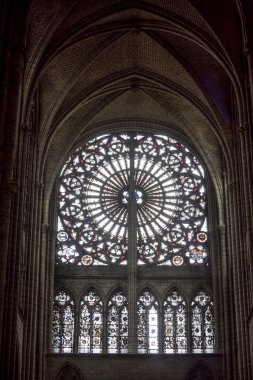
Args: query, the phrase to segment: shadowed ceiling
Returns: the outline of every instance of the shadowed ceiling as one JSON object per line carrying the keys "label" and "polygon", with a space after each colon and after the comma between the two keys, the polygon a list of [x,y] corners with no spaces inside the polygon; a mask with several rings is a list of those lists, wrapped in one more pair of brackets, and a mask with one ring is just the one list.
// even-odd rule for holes
{"label": "shadowed ceiling", "polygon": [[64,158],[85,134],[92,131],[103,131],[108,125],[120,129],[129,127],[134,128],[135,122],[150,125],[160,125],[181,136],[198,150],[204,152],[205,159],[219,171],[220,167],[220,142],[224,140],[228,146],[234,122],[231,118],[232,97],[241,97],[241,37],[239,13],[234,1],[165,0],[147,1],[70,1],[62,0],[55,1],[33,0],[31,7],[27,42],[28,54],[25,82],[27,98],[37,89],[39,102],[39,122],[41,149],[45,162],[45,176],[47,180],[51,179]]}

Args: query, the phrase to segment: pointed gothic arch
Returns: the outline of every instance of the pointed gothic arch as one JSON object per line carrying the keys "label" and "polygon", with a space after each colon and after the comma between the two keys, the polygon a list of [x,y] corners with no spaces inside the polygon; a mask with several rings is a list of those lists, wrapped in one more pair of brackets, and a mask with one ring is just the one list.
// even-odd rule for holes
{"label": "pointed gothic arch", "polygon": [[52,380],[84,380],[84,378],[81,372],[77,366],[72,363],[68,362],[66,363],[64,363],[56,372]]}
{"label": "pointed gothic arch", "polygon": [[212,372],[206,364],[200,363],[195,364],[193,367],[189,372],[187,376],[186,380],[216,380],[216,378]]}

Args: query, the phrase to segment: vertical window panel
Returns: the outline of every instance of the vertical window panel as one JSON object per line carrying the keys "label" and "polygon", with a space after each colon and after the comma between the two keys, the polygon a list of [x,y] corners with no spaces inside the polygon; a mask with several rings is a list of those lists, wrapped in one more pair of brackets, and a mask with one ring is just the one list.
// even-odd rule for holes
{"label": "vertical window panel", "polygon": [[52,348],[53,352],[60,353],[72,353],[74,344],[74,304],[73,300],[68,293],[61,289],[56,295],[54,300],[53,311],[52,341]]}
{"label": "vertical window panel", "polygon": [[107,349],[109,353],[128,353],[128,316],[127,299],[125,295],[120,288],[111,297],[108,303],[107,331]]}
{"label": "vertical window panel", "polygon": [[[186,267],[209,266],[207,190],[204,169],[196,156],[183,144],[165,134],[131,133],[104,134],[84,142],[66,161],[59,176],[57,214],[57,230],[56,265],[70,266],[72,271],[75,267],[85,271],[91,267],[103,266],[107,277],[111,270],[108,266],[128,265],[129,237],[128,229],[129,221],[129,211],[134,212],[137,222],[134,243],[137,265],[141,265],[145,277],[145,267],[168,266],[174,269],[175,279],[179,270],[183,272]],[[158,300],[147,286],[134,302],[137,307],[137,317],[138,353],[159,353],[159,319],[163,322],[160,347],[163,353],[214,352],[214,327],[213,304],[208,294],[204,291],[199,292],[192,301],[190,309],[186,309],[186,301],[177,289],[172,289],[164,300],[162,315],[159,315]],[[75,335],[77,347],[73,348],[74,342],[74,302],[65,291],[58,292],[54,302],[53,313],[52,347],[54,352],[102,353],[102,338],[104,334],[107,353],[128,353],[128,303],[124,292],[119,288],[112,294],[107,305],[106,326],[103,326],[103,306],[101,297],[91,285],[80,301]],[[135,207],[129,202],[130,188],[132,181],[136,203]],[[111,286],[113,279],[108,277],[109,284],[107,288]],[[178,284],[182,282],[182,277],[178,276]]]}
{"label": "vertical window panel", "polygon": [[79,329],[79,345],[78,349],[79,353],[102,353],[102,345],[103,323],[103,306],[101,298],[98,294],[94,288],[89,288],[85,294],[82,298],[80,304]]}
{"label": "vertical window panel", "polygon": [[214,352],[215,337],[214,334],[214,320],[213,303],[210,297],[206,291],[201,290],[194,298],[191,304],[191,322],[192,344],[192,353],[210,353]]}
{"label": "vertical window panel", "polygon": [[179,292],[175,288],[169,292],[169,293],[163,305],[163,311],[164,333],[164,353],[187,353],[187,323],[186,304],[185,300]]}
{"label": "vertical window panel", "polygon": [[138,353],[159,353],[158,332],[158,302],[156,298],[149,290],[150,289],[145,289],[140,295],[137,302],[137,322],[138,344]]}

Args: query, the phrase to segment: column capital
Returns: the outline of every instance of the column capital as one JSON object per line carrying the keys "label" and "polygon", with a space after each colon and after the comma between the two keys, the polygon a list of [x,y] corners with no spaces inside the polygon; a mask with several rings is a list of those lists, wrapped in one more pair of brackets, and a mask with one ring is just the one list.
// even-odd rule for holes
{"label": "column capital", "polygon": [[227,189],[230,193],[231,192],[235,189],[236,185],[235,182],[232,182],[227,185]]}
{"label": "column capital", "polygon": [[25,132],[30,132],[31,130],[31,125],[28,123],[21,123],[20,125],[20,129],[24,131]]}
{"label": "column capital", "polygon": [[44,188],[44,183],[42,182],[36,182],[35,185],[37,188],[42,189]]}
{"label": "column capital", "polygon": [[226,225],[220,225],[218,228],[220,235],[225,235],[226,229]]}
{"label": "column capital", "polygon": [[252,55],[253,51],[252,44],[248,43],[247,45],[246,43],[243,49],[243,52],[245,56],[248,56]]}
{"label": "column capital", "polygon": [[249,128],[249,125],[246,123],[242,124],[238,129],[238,130],[240,134],[244,134]]}
{"label": "column capital", "polygon": [[49,224],[45,223],[42,223],[41,229],[42,233],[46,233],[50,231],[50,227]]}

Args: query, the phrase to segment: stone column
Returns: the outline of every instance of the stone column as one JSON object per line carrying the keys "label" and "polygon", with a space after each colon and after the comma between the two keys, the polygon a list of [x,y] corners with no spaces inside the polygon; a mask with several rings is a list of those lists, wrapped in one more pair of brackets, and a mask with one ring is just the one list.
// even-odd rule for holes
{"label": "stone column", "polygon": [[[26,320],[24,338],[24,345],[26,349],[23,360],[22,375],[24,379],[28,380],[33,379],[35,375],[35,373],[38,378],[37,369],[39,357],[37,359],[37,346],[41,332],[38,328],[38,302],[45,302],[39,298],[39,290],[40,256],[41,220],[42,197],[43,189],[43,184],[39,182],[34,182],[31,191],[30,216],[30,237],[26,248],[27,262],[27,272],[25,288],[25,293],[26,297],[25,304],[25,314]],[[36,165],[34,162],[34,173],[36,173]],[[34,161],[39,158],[35,155],[34,157]]]}
{"label": "stone column", "polygon": [[253,268],[252,263],[252,252],[253,248],[252,235],[252,206],[252,183],[253,183],[251,155],[249,146],[250,136],[249,128],[247,124],[243,124],[239,129],[240,147],[240,153],[239,160],[241,169],[239,174],[240,176],[238,179],[240,186],[238,189],[240,200],[237,205],[238,209],[238,216],[240,219],[240,226],[239,237],[241,254],[238,251],[238,264],[237,271],[238,269],[240,299],[238,302],[240,302],[240,324],[242,325],[241,348],[242,350],[240,354],[241,360],[241,365],[244,369],[241,371],[241,379],[248,379],[251,375],[249,335],[249,330],[246,322],[250,312],[250,305],[252,305],[252,272]]}
{"label": "stone column", "polygon": [[[17,145],[19,134],[20,121],[21,93],[24,68],[24,46],[16,41],[15,38],[11,39],[2,39],[0,48],[3,65],[0,80],[1,91],[0,112],[0,170],[1,174],[0,181],[0,217],[1,221],[0,226],[0,243],[1,247],[0,264],[1,271],[0,282],[0,333],[1,337],[0,348],[1,354],[0,377],[4,379],[15,379],[15,370],[14,366],[17,338],[18,301],[19,267],[19,261],[20,247],[18,247],[18,229],[21,222],[18,218],[17,212],[18,198],[17,192],[19,188],[16,173]],[[6,341],[6,332],[9,328],[9,334]]]}
{"label": "stone column", "polygon": [[46,324],[45,317],[46,315],[45,310],[47,306],[46,291],[47,289],[45,285],[48,283],[47,271],[47,267],[49,246],[49,239],[50,227],[47,223],[43,223],[41,229],[41,246],[39,254],[40,258],[39,269],[39,282],[37,303],[38,313],[38,320],[37,325],[38,333],[36,355],[36,362],[37,360],[36,370],[37,374],[36,379],[39,380],[43,379],[44,366],[46,346],[47,340],[45,335],[46,329]]}
{"label": "stone column", "polygon": [[[222,338],[222,345],[224,356],[224,378],[228,380],[232,379],[233,369],[233,363],[231,341],[230,342],[231,332],[232,319],[231,308],[231,301],[229,291],[229,282],[228,261],[227,252],[228,250],[226,234],[226,225],[220,225],[219,228],[220,246],[221,258],[220,262],[221,268],[221,275],[222,285],[220,289],[221,291],[222,312],[219,316],[219,320],[222,326],[224,326],[220,339]],[[225,183],[225,189],[226,187],[226,180]]]}
{"label": "stone column", "polygon": [[229,193],[228,191],[229,204],[228,209],[230,213],[227,217],[227,222],[230,228],[230,241],[231,268],[230,277],[229,279],[231,284],[230,289],[230,296],[233,301],[233,304],[231,308],[231,319],[234,322],[233,331],[234,338],[232,343],[233,347],[233,357],[235,365],[235,370],[232,375],[232,378],[238,380],[246,380],[249,378],[248,373],[248,364],[249,350],[248,333],[245,328],[246,314],[246,303],[245,292],[247,292],[247,281],[245,273],[245,258],[246,254],[245,233],[245,215],[244,202],[242,170],[240,155],[236,152],[233,165],[234,169],[233,178],[236,178],[237,182],[228,184]]}
{"label": "stone column", "polygon": [[[242,136],[241,140],[245,162],[246,165],[247,163],[245,183],[249,202],[247,206],[247,213],[246,217],[247,221],[247,243],[249,268],[250,294],[250,299],[251,313],[253,310],[253,257],[252,253],[253,247],[253,185],[252,187],[253,179],[253,171],[252,167],[253,157],[253,49],[251,45],[251,47],[247,46],[244,50],[247,59],[248,67],[248,74],[249,78],[248,89],[249,87],[248,98],[249,107],[248,114],[248,124],[245,123],[239,130]],[[253,367],[252,369],[252,378],[253,376]]]}
{"label": "stone column", "polygon": [[[246,201],[246,208],[247,237],[246,235],[247,243],[247,259],[246,268],[248,280],[248,294],[247,299],[248,311],[248,322],[253,313],[253,253],[252,255],[253,247],[253,185],[252,187],[253,179],[253,172],[252,168],[253,156],[253,53],[252,40],[250,45],[245,45],[244,52],[247,60],[248,68],[248,76],[247,80],[248,90],[247,96],[248,100],[247,124],[244,125],[242,131],[242,142],[243,152],[246,159],[246,166],[245,171],[247,174],[244,179],[245,183]],[[250,325],[247,326],[250,341],[251,361],[249,357],[248,368],[248,373],[249,377],[253,378],[253,363],[252,359],[253,355],[253,346],[252,329]]]}

